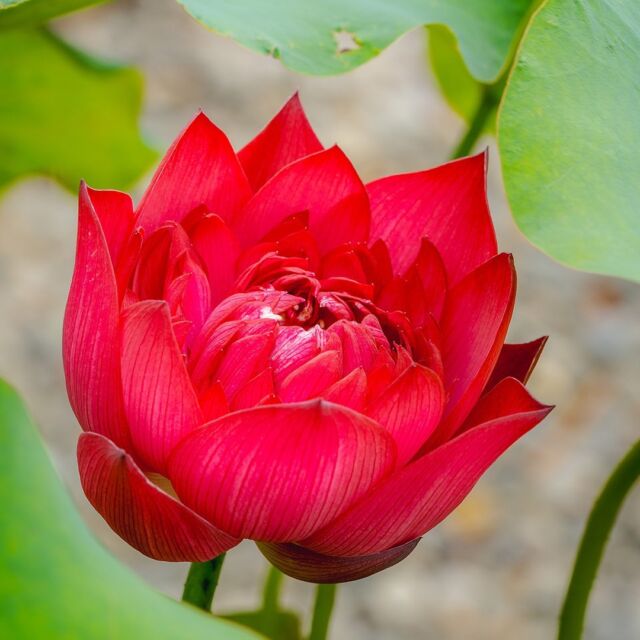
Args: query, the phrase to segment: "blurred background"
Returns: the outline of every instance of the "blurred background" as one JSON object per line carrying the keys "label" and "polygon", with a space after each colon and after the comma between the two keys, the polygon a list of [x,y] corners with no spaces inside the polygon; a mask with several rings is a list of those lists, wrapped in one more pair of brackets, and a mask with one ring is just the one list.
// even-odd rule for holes
{"label": "blurred background", "polygon": [[[555,263],[528,244],[511,220],[502,188],[498,155],[491,138],[484,140],[490,147],[489,195],[501,249],[514,254],[519,277],[518,301],[509,339],[522,342],[548,333],[551,339],[529,386],[540,400],[558,405],[550,417],[492,467],[460,509],[424,538],[410,558],[381,574],[340,588],[333,628],[333,638],[380,640],[483,640],[516,637],[520,640],[546,640],[554,636],[556,619],[586,514],[602,483],[638,434],[640,399],[637,389],[640,370],[640,299],[636,285],[575,272]],[[297,88],[310,119],[325,146],[338,142],[366,181],[387,174],[423,169],[446,160],[464,127],[444,102],[434,84],[426,62],[424,30],[417,30],[401,39],[378,58],[345,76],[319,79],[295,75],[270,58],[259,56],[211,33],[189,18],[174,0],[130,0],[69,16],[55,23],[56,31],[87,52],[140,68],[146,83],[141,126],[148,143],[163,151],[200,107],[240,146],[260,130]],[[62,317],[73,264],[76,218],[75,197],[49,179],[33,178],[16,183],[0,199],[0,374],[19,387],[39,425],[58,470],[92,531],[114,554],[157,589],[177,598],[189,566],[150,561],[117,539],[88,504],[80,490],[75,461],[75,444],[79,429],[66,398],[60,352]],[[613,534],[591,603],[586,637],[590,640],[638,640],[640,631],[640,492],[631,494]],[[250,542],[229,553],[216,597],[215,612],[229,612],[258,604],[260,579],[268,566]],[[284,601],[308,611],[312,597],[311,586],[289,580]]]}

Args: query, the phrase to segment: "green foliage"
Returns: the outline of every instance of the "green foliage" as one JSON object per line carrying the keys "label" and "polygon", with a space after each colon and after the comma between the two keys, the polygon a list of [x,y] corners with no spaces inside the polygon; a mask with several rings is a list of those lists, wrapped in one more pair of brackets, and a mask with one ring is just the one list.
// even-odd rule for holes
{"label": "green foliage", "polygon": [[86,640],[139,639],[169,640],[198,638],[214,640],[258,640],[254,633],[185,605],[173,601],[153,591],[127,569],[118,563],[91,537],[62,487],[17,394],[4,382],[0,382],[0,549],[0,637],[15,640]]}
{"label": "green foliage", "polygon": [[346,72],[369,60],[405,32],[420,25],[439,23],[447,25],[458,39],[461,53],[474,77],[484,82],[494,81],[503,67],[518,27],[529,6],[530,0],[487,0],[471,2],[467,0],[397,0],[387,2],[378,0],[295,0],[187,0],[179,0],[186,10],[205,25],[255,50],[278,58],[291,69],[308,74],[325,75]]}
{"label": "green foliage", "polygon": [[286,610],[279,610],[270,612],[266,612],[262,610],[257,610],[224,615],[224,618],[231,620],[239,624],[252,629],[260,633],[271,640],[302,640],[300,628],[300,620],[296,613]]}
{"label": "green foliage", "polygon": [[561,262],[580,269],[640,280],[640,81],[640,3],[623,0],[549,0],[534,17],[526,33],[499,115],[498,132],[506,190],[516,222],[529,240]]}
{"label": "green foliage", "polygon": [[0,31],[10,28],[36,25],[53,18],[88,6],[101,3],[106,0],[0,0]]}
{"label": "green foliage", "polygon": [[16,179],[31,174],[51,175],[70,189],[76,189],[81,177],[94,187],[126,188],[149,167],[157,155],[140,138],[137,122],[141,106],[142,78],[136,70],[104,64],[72,48],[47,30],[35,28],[0,31],[0,189]]}
{"label": "green foliage", "polygon": [[[476,80],[469,71],[462,57],[455,37],[449,29],[441,25],[433,25],[428,28],[428,47],[430,63],[440,90],[451,108],[469,124],[473,121],[490,86]],[[497,105],[500,95],[498,94],[491,106],[491,110],[483,126],[483,132],[494,133]]]}

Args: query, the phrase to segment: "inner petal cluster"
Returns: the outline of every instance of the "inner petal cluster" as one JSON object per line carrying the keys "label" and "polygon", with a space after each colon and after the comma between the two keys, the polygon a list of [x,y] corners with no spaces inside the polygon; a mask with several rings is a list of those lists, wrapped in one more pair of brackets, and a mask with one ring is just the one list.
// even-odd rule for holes
{"label": "inner petal cluster", "polygon": [[419,259],[402,283],[393,277],[387,249],[382,239],[369,248],[365,242],[346,242],[322,252],[309,226],[308,212],[301,212],[287,217],[252,246],[243,248],[231,225],[201,207],[190,213],[181,223],[167,222],[144,239],[139,259],[125,288],[125,304],[147,299],[165,299],[170,311],[173,330],[207,421],[231,411],[269,403],[303,401],[319,396],[361,411],[412,363],[438,370],[441,366],[432,310],[420,310],[423,290],[416,290],[416,304],[401,297],[413,276],[415,287],[422,287]]}

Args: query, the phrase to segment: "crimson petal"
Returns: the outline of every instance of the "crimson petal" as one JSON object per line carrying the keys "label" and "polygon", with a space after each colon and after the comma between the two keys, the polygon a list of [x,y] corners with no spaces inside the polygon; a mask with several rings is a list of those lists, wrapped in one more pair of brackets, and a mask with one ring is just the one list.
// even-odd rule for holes
{"label": "crimson petal", "polygon": [[460,426],[479,397],[495,365],[507,332],[514,304],[516,285],[516,277],[511,256],[507,254],[500,254],[471,273],[450,290],[446,303],[441,324],[442,334],[442,354],[445,375],[444,384],[449,397],[443,420],[430,443],[432,447],[448,439]]}
{"label": "crimson petal", "polygon": [[336,146],[301,159],[286,166],[271,178],[254,196],[235,219],[232,225],[244,248],[254,244],[285,219],[303,211],[309,211],[309,224],[320,249],[325,252],[348,241],[365,241],[369,235],[370,213],[366,190],[353,166],[343,152]]}
{"label": "crimson petal", "polygon": [[437,425],[441,417],[444,403],[444,390],[440,378],[431,370],[417,364],[412,364],[381,394],[375,397],[366,413],[380,424],[393,436],[398,448],[398,461],[400,465],[408,462],[427,440]]}
{"label": "crimson petal", "polygon": [[83,429],[107,435],[119,445],[126,446],[129,440],[120,387],[120,371],[118,347],[119,337],[118,328],[119,320],[117,286],[107,243],[98,218],[91,202],[87,188],[83,182],[80,189],[79,200],[78,233],[75,267],[64,317],[63,338],[63,357],[68,396],[76,416]]}
{"label": "crimson petal", "polygon": [[263,130],[238,153],[238,157],[255,192],[280,169],[298,159],[322,150],[322,146],[311,126],[305,114],[299,98],[296,92]]}
{"label": "crimson petal", "polygon": [[169,476],[180,498],[209,521],[233,535],[271,542],[289,542],[309,535],[332,520],[392,470],[395,460],[395,446],[390,435],[369,418],[341,406],[317,400],[301,403],[264,406],[229,414],[187,436],[174,452],[169,463]]}
{"label": "crimson petal", "polygon": [[217,529],[155,485],[147,478],[129,455],[104,436],[86,433],[80,436],[77,451],[80,476],[83,489],[89,501],[119,536],[142,553],[156,560],[199,562],[208,560],[238,544],[239,540]]}
{"label": "crimson petal", "polygon": [[482,475],[507,448],[544,418],[552,408],[536,403],[536,408],[489,421],[470,429],[453,440],[425,455],[396,472],[333,522],[299,543],[320,553],[341,556],[351,556],[375,553],[423,535],[440,522],[462,502]]}
{"label": "crimson petal", "polygon": [[125,409],[130,426],[131,436],[135,451],[143,462],[155,471],[163,472],[168,455],[180,439],[203,423],[203,419],[199,404],[171,327],[171,321],[166,303],[157,301],[143,301],[128,307],[122,315],[122,348],[121,353],[122,381]]}
{"label": "crimson petal", "polygon": [[385,177],[367,185],[371,206],[371,242],[383,239],[388,247],[396,275],[400,275],[409,268],[417,256],[422,238],[427,237],[439,251],[447,269],[450,283],[454,284],[471,271],[497,253],[497,247],[486,196],[486,171],[487,153],[453,161],[426,171]]}
{"label": "crimson petal", "polygon": [[545,336],[527,343],[513,344],[504,344],[501,351],[494,369],[489,380],[486,385],[485,392],[489,390],[503,379],[509,377],[513,377],[525,384],[533,371],[546,344],[548,338]]}
{"label": "crimson petal", "polygon": [[251,188],[237,157],[225,134],[212,123],[203,113],[199,113],[179,136],[165,155],[139,205],[137,223],[150,233],[169,220],[179,222],[198,206],[203,205],[210,211],[227,220],[251,197]]}

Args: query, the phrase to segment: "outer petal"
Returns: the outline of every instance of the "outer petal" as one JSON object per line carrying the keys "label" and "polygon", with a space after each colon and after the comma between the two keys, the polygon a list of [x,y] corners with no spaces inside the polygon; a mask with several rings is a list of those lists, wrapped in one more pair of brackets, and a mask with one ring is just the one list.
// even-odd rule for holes
{"label": "outer petal", "polygon": [[173,333],[167,307],[164,302],[145,301],[133,305],[124,312],[122,320],[122,347],[121,351],[122,381],[125,409],[129,421],[133,446],[140,459],[153,470],[163,472],[168,455],[177,442],[204,422],[198,402]]}
{"label": "outer petal", "polygon": [[280,169],[298,159],[322,150],[322,146],[308,121],[296,92],[287,102],[279,112],[260,133],[239,152],[238,156],[252,187],[256,191]]}
{"label": "outer petal", "polygon": [[134,220],[133,203],[129,194],[113,190],[98,190],[87,188],[91,202],[100,222],[109,250],[113,265],[117,265],[123,250],[133,232]]}
{"label": "outer petal", "polygon": [[180,498],[208,520],[236,536],[274,542],[288,542],[307,536],[333,519],[393,469],[395,457],[395,446],[390,436],[378,425],[364,416],[338,405],[317,400],[301,403],[260,407],[226,415],[189,436],[179,445],[171,458],[169,475]]}
{"label": "outer petal", "polygon": [[444,382],[449,398],[442,423],[434,435],[431,446],[444,441],[455,433],[479,397],[495,365],[507,332],[513,309],[516,286],[516,277],[511,256],[502,253],[470,274],[449,292],[441,324],[442,334],[442,355],[445,375]]}
{"label": "outer petal", "polygon": [[127,542],[142,553],[157,560],[198,562],[208,560],[238,544],[239,540],[217,529],[152,483],[143,473],[128,454],[102,435],[85,433],[80,436],[77,453],[81,483],[88,499],[115,532]]}
{"label": "outer petal", "polygon": [[511,377],[503,379],[492,389],[480,399],[466,420],[462,430],[468,430],[480,424],[509,415],[537,410],[540,406],[520,381]]}
{"label": "outer petal", "polygon": [[309,224],[321,250],[325,252],[345,242],[366,240],[369,234],[370,214],[366,191],[355,170],[343,152],[337,146],[303,158],[285,167],[275,175],[259,190],[234,221],[234,227],[237,236],[245,248],[254,244],[285,219],[301,211],[309,211]]}
{"label": "outer petal", "polygon": [[129,440],[120,387],[120,368],[118,348],[118,332],[119,314],[116,282],[107,244],[98,219],[90,200],[86,186],[81,184],[79,200],[78,234],[75,267],[65,313],[63,333],[63,356],[67,390],[72,407],[83,429],[106,435],[124,447]]}
{"label": "outer petal", "polygon": [[324,555],[291,543],[278,544],[258,543],[258,547],[265,557],[283,573],[297,579],[314,583],[339,583],[362,579],[396,564],[408,556],[417,545],[419,538],[399,546],[370,555],[351,557],[341,557]]}
{"label": "outer petal", "polygon": [[179,222],[189,213],[200,205],[205,205],[208,210],[228,220],[251,196],[251,188],[237,157],[224,133],[213,124],[203,113],[199,113],[174,142],[156,172],[138,208],[137,224],[150,233],[169,220]]}
{"label": "outer petal", "polygon": [[538,405],[536,409],[503,417],[483,423],[401,469],[373,490],[363,499],[326,527],[299,543],[324,554],[346,556],[369,554],[384,550],[423,535],[441,521],[460,504],[486,470],[511,444],[541,421],[552,408]]}
{"label": "outer petal", "polygon": [[530,342],[519,344],[504,344],[501,351],[497,362],[485,389],[485,393],[503,379],[509,377],[515,378],[525,385],[537,363],[547,341],[548,337],[542,337]]}
{"label": "outer petal", "polygon": [[497,253],[497,246],[486,197],[486,168],[487,156],[485,152],[476,156],[459,159],[426,171],[386,177],[367,185],[371,206],[372,225],[371,241],[384,240],[388,248],[396,274],[400,275],[410,267],[417,255],[422,237],[426,237],[435,245],[442,257],[448,272],[450,284],[454,284],[468,273]]}
{"label": "outer petal", "polygon": [[376,397],[366,411],[368,415],[382,425],[393,437],[398,448],[398,461],[401,466],[410,460],[427,440],[437,425],[441,417],[445,399],[443,386],[441,380],[433,371],[414,363],[406,370],[380,395]]}

